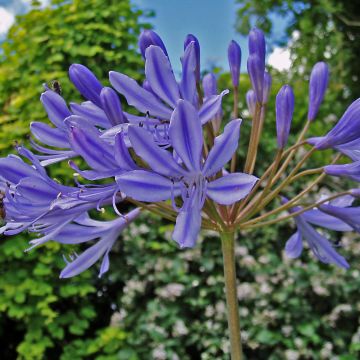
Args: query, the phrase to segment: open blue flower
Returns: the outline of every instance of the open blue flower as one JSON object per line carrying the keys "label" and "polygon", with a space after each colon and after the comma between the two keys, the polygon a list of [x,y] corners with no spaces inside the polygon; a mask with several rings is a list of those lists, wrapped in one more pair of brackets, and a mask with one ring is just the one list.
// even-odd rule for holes
{"label": "open blue flower", "polygon": [[201,210],[207,197],[222,205],[230,205],[243,198],[249,193],[257,180],[256,176],[240,173],[233,173],[221,177],[222,168],[231,158],[238,144],[241,120],[233,120],[224,128],[224,133],[216,138],[214,146],[204,161],[202,155],[203,143],[201,122],[198,113],[192,104],[184,100],[179,100],[176,108],[172,115],[169,130],[170,142],[176,154],[177,162],[171,153],[159,147],[143,128],[137,127],[129,127],[129,138],[135,153],[145,161],[151,169],[130,171],[116,177],[120,190],[128,196],[140,201],[149,202],[156,202],[171,199],[175,205],[174,197],[180,196],[182,200],[173,235],[173,239],[182,247],[194,247],[201,225]]}

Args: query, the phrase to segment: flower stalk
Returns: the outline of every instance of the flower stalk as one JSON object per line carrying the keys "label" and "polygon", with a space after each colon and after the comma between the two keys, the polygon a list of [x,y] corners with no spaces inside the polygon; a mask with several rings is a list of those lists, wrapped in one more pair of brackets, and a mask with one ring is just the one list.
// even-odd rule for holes
{"label": "flower stalk", "polygon": [[226,294],[227,309],[228,325],[230,338],[231,356],[231,360],[243,360],[243,354],[242,349],[240,328],[239,309],[237,296],[236,277],[235,254],[235,241],[234,232],[221,232],[220,235],[221,238],[224,268],[225,290]]}

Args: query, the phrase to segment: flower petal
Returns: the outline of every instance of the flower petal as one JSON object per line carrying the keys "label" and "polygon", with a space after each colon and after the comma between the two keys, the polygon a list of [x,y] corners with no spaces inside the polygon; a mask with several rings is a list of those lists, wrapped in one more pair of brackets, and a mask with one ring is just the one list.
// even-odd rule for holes
{"label": "flower petal", "polygon": [[307,223],[301,215],[295,218],[298,228],[302,236],[308,243],[315,256],[323,263],[331,263],[345,269],[349,268],[349,264],[347,262],[344,257],[343,257],[335,251],[333,245],[323,236],[318,232],[308,223]]}
{"label": "flower petal", "polygon": [[196,207],[191,207],[186,211],[182,211],[178,214],[172,238],[178,243],[181,248],[191,248],[195,246],[201,226],[201,210]]}
{"label": "flower petal", "polygon": [[18,157],[14,155],[10,155],[5,158],[0,158],[0,178],[3,178],[4,180],[13,184],[17,184],[22,178],[35,176],[40,177],[39,173],[31,166],[27,164]]}
{"label": "flower petal", "polygon": [[104,111],[90,101],[87,101],[80,104],[70,103],[70,107],[73,113],[85,119],[90,123],[96,126],[99,126],[106,129],[110,127],[111,124]]}
{"label": "flower petal", "polygon": [[118,96],[116,92],[112,89],[108,87],[105,87],[101,90],[100,97],[103,109],[107,116],[110,122],[113,126],[127,122],[123,113],[120,101]]}
{"label": "flower petal", "polygon": [[211,176],[222,168],[231,158],[233,154],[237,148],[240,134],[240,130],[241,120],[237,119],[231,121],[225,126],[223,134],[220,135],[215,138],[214,145],[209,154],[204,165],[203,172],[206,176]]}
{"label": "flower petal", "polygon": [[40,99],[47,113],[50,120],[56,127],[61,128],[65,128],[63,121],[66,118],[71,115],[69,110],[64,99],[60,95],[53,91],[50,90],[45,92],[41,95]]}
{"label": "flower petal", "polygon": [[56,147],[61,148],[69,148],[69,143],[65,133],[56,128],[51,127],[45,123],[39,122],[33,122],[30,124],[31,132],[38,140],[47,145]]}
{"label": "flower petal", "polygon": [[128,131],[128,135],[131,143],[136,154],[146,161],[151,168],[155,171],[163,175],[166,175],[170,177],[175,177],[184,174],[184,170],[176,163],[171,154],[167,151],[159,147],[154,141],[151,135],[143,128],[133,126],[129,126]]}
{"label": "flower petal", "polygon": [[139,170],[135,170],[120,175],[116,177],[116,181],[119,186],[121,192],[134,199],[139,201],[152,202],[167,200],[179,194],[179,187],[175,185],[172,181],[160,175],[149,171]]}
{"label": "flower petal", "polygon": [[168,120],[170,118],[172,110],[160,102],[154,95],[138,85],[136,81],[123,74],[112,71],[109,74],[111,84],[115,89],[125,97],[129,105],[133,106],[143,113],[149,112],[151,115],[160,117],[160,118]]}
{"label": "flower petal", "polygon": [[302,214],[303,218],[307,221],[314,225],[320,226],[331,230],[340,231],[351,231],[352,227],[348,225],[344,222],[333,216],[324,213],[320,211],[315,209],[316,210],[309,210]]}
{"label": "flower petal", "polygon": [[223,96],[229,93],[229,91],[228,90],[224,90],[218,95],[211,96],[208,98],[206,100],[203,104],[199,111],[199,117],[203,125],[214,118],[219,112],[221,110],[222,100]]}
{"label": "flower petal", "polygon": [[172,115],[170,123],[169,132],[171,143],[177,154],[182,159],[188,170],[199,171],[200,169],[200,165],[203,142],[202,133],[202,128],[197,111],[191,103],[180,99]]}
{"label": "flower petal", "polygon": [[228,205],[232,204],[241,199],[245,197],[251,190],[257,181],[259,179],[254,176],[242,173],[233,173],[215,180],[209,183],[207,189],[207,195],[219,204]]}
{"label": "flower petal", "polygon": [[163,100],[171,106],[175,107],[177,102],[180,97],[179,88],[172,70],[171,65],[168,58],[160,47],[151,45],[146,50],[146,55],[145,70],[146,78],[150,85],[152,90]]}
{"label": "flower petal", "polygon": [[103,87],[102,85],[96,77],[88,68],[83,65],[79,64],[72,64],[69,69],[69,75],[70,79],[78,90],[84,97],[92,102],[96,105],[100,107],[102,106],[100,98],[100,94]]}
{"label": "flower petal", "polygon": [[121,169],[126,170],[133,170],[137,168],[137,166],[133,160],[130,155],[127,147],[126,146],[123,133],[118,133],[115,137],[114,154],[116,163],[118,164]]}
{"label": "flower petal", "polygon": [[197,67],[195,47],[195,42],[191,41],[186,47],[182,61],[182,77],[180,85],[181,92],[183,99],[184,99],[190,102],[195,106],[197,105],[196,79],[196,71]]}
{"label": "flower petal", "polygon": [[302,238],[300,232],[298,231],[292,235],[288,240],[286,243],[285,248],[285,252],[288,258],[297,258],[301,255],[303,248]]}
{"label": "flower petal", "polygon": [[75,126],[71,126],[70,131],[69,138],[72,149],[82,156],[88,164],[88,165],[97,170],[107,170],[110,168],[115,168],[117,167],[114,161],[113,151],[110,146],[99,137],[100,133],[97,133],[95,127],[91,132],[87,127],[86,131],[79,127]]}

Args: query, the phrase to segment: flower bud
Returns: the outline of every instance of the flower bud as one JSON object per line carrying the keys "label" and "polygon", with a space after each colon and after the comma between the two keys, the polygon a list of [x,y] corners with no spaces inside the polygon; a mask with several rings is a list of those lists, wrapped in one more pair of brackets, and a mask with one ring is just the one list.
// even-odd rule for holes
{"label": "flower bud", "polygon": [[198,40],[194,35],[190,34],[188,34],[185,39],[184,44],[184,50],[186,49],[188,45],[192,42],[194,42],[195,49],[196,65],[196,82],[198,83],[200,80],[200,45]]}
{"label": "flower bud", "polygon": [[280,90],[276,98],[276,120],[277,136],[278,148],[283,149],[286,145],[288,139],[294,108],[294,96],[292,88],[288,85],[284,85]]}
{"label": "flower bud", "polygon": [[320,105],[323,100],[328,84],[329,72],[327,64],[323,62],[318,62],[313,68],[311,73],[309,87],[309,103],[308,116],[308,120],[312,121],[316,116],[319,109]]}
{"label": "flower bud", "polygon": [[100,107],[102,106],[100,98],[100,93],[103,87],[102,85],[93,73],[86,67],[80,64],[72,64],[69,69],[69,75],[70,79],[73,83],[82,96],[91,101],[96,105]]}
{"label": "flower bud", "polygon": [[144,59],[145,59],[145,53],[147,48],[151,45],[157,46],[161,48],[167,57],[169,55],[168,54],[165,46],[162,40],[158,34],[152,30],[147,30],[143,31],[140,35],[138,45],[141,53]]}
{"label": "flower bud", "polygon": [[246,94],[246,100],[249,112],[252,117],[253,117],[255,113],[256,103],[256,95],[254,91],[254,90],[250,89]]}
{"label": "flower bud", "polygon": [[265,104],[267,103],[270,95],[271,87],[272,83],[272,79],[271,75],[267,72],[265,70],[264,77],[264,81],[263,94],[263,98],[262,103]]}
{"label": "flower bud", "polygon": [[238,87],[239,83],[240,70],[241,62],[241,49],[239,45],[236,41],[232,40],[229,45],[228,50],[228,58],[232,81],[234,87]]}
{"label": "flower bud", "polygon": [[263,32],[259,29],[255,28],[250,31],[248,39],[249,52],[250,56],[252,54],[257,54],[262,62],[265,63],[265,54],[266,50],[265,40]]}
{"label": "flower bud", "polygon": [[248,71],[251,82],[256,95],[257,101],[261,103],[263,99],[264,76],[264,69],[265,71],[264,63],[262,62],[257,54],[251,54],[248,59],[247,64]]}
{"label": "flower bud", "polygon": [[208,73],[203,77],[202,86],[203,84],[204,97],[207,98],[213,95],[217,95],[217,81],[215,75],[212,73]]}
{"label": "flower bud", "polygon": [[100,93],[100,97],[103,109],[106,115],[110,122],[113,126],[127,122],[124,113],[123,115],[121,104],[118,96],[113,89],[108,87],[104,87]]}

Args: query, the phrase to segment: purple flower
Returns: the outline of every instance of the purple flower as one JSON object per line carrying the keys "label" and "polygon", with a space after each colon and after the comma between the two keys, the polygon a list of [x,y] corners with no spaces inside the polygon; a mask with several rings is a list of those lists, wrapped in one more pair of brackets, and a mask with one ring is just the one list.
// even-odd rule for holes
{"label": "purple flower", "polygon": [[128,122],[122,110],[121,104],[117,94],[114,90],[108,87],[104,87],[101,91],[100,96],[102,107],[104,111],[112,126]]}
{"label": "purple flower", "polygon": [[234,203],[247,195],[257,180],[255,176],[239,173],[233,173],[211,181],[211,176],[219,172],[230,159],[238,144],[240,126],[241,120],[233,120],[224,128],[224,133],[215,139],[215,144],[204,163],[202,159],[202,149],[203,143],[201,121],[195,108],[188,102],[180,100],[172,116],[169,130],[170,142],[181,162],[176,162],[170,153],[158,147],[142,128],[134,127],[129,127],[129,138],[136,154],[149,164],[152,170],[138,170],[127,172],[116,177],[119,187],[126,195],[139,201],[154,202],[171,199],[176,209],[174,197],[180,196],[182,200],[182,206],[177,209],[179,213],[172,238],[182,247],[194,247],[201,224],[201,210],[207,196],[219,204],[228,205]]}
{"label": "purple flower", "polygon": [[69,69],[69,75],[70,79],[73,83],[77,89],[85,98],[93,103],[101,108],[101,103],[100,94],[103,87],[102,85],[96,77],[88,68],[83,65],[79,64],[72,64]]}
{"label": "purple flower", "polygon": [[269,73],[265,71],[264,76],[263,92],[262,103],[265,104],[268,102],[270,94],[272,82],[272,78],[270,74]]}
{"label": "purple flower", "polygon": [[[345,259],[335,251],[334,247],[325,236],[321,235],[310,223],[335,230],[341,231],[348,230],[347,224],[333,216],[326,216],[326,214],[320,214],[319,210],[311,210],[295,217],[295,221],[297,226],[297,232],[290,237],[285,246],[285,252],[288,257],[292,258],[296,258],[301,255],[303,248],[303,242],[306,241],[315,256],[322,262],[327,264],[331,263],[345,269],[349,268],[349,265]],[[294,212],[300,210],[302,207],[294,207],[289,212]]]}
{"label": "purple flower", "polygon": [[290,130],[293,115],[294,107],[294,96],[292,88],[288,85],[284,85],[280,90],[276,98],[276,118],[277,138],[278,146],[281,150],[286,146]]}
{"label": "purple flower", "polygon": [[322,62],[317,62],[313,68],[310,76],[309,91],[309,101],[308,120],[313,121],[316,116],[323,99],[328,85],[329,73],[328,67],[326,63]]}
{"label": "purple flower", "polygon": [[74,222],[67,225],[53,237],[54,241],[64,244],[78,244],[94,240],[99,239],[96,243],[79,255],[76,254],[70,257],[71,261],[67,262],[67,266],[61,271],[60,278],[69,278],[77,275],[89,268],[98,260],[103,257],[100,269],[99,277],[109,270],[109,253],[122,230],[138,217],[140,213],[140,209],[134,209],[125,216],[116,219],[111,221],[99,221],[89,218],[87,214],[76,219]]}
{"label": "purple flower", "polygon": [[216,76],[212,73],[207,73],[203,78],[202,84],[203,86],[204,95],[205,99],[210,97],[213,95],[218,95],[217,84]]}
{"label": "purple flower", "polygon": [[343,145],[359,139],[360,137],[360,99],[356,99],[348,108],[338,122],[328,134],[323,137],[314,138],[308,139],[308,142],[313,145],[318,149],[322,150]]}
{"label": "purple flower", "polygon": [[360,232],[360,207],[346,207],[336,206],[332,204],[324,204],[319,207],[319,209],[323,212],[340,220],[347,224],[354,230],[358,232]]}
{"label": "purple flower", "polygon": [[348,164],[340,165],[329,165],[324,167],[324,170],[326,174],[334,176],[350,178],[351,179],[360,182],[360,161],[356,161],[356,162]]}
{"label": "purple flower", "polygon": [[237,88],[239,84],[240,71],[241,61],[241,49],[239,45],[236,41],[232,40],[229,45],[228,50],[228,58],[230,70],[233,86]]}
{"label": "purple flower", "polygon": [[248,39],[249,53],[258,55],[259,58],[262,63],[265,63],[265,57],[266,49],[265,38],[263,33],[260,29],[256,28],[254,28],[250,31]]}
{"label": "purple flower", "polygon": [[146,50],[149,46],[154,45],[160,47],[166,56],[168,56],[168,54],[165,46],[162,40],[158,34],[152,30],[146,29],[140,34],[139,41],[139,49],[144,59],[145,57]]}
{"label": "purple flower", "polygon": [[256,103],[257,101],[255,92],[251,88],[246,94],[246,100],[249,112],[252,117],[253,117],[255,113]]}
{"label": "purple flower", "polygon": [[195,56],[195,66],[196,82],[200,83],[200,45],[198,40],[194,35],[190,34],[188,34],[185,39],[184,44],[184,50],[186,54],[186,50],[189,44],[193,43]]}
{"label": "purple flower", "polygon": [[[156,46],[149,46],[146,51],[145,74],[153,93],[148,91],[136,83],[136,81],[123,74],[111,71],[110,74],[110,81],[113,87],[126,98],[128,104],[133,106],[142,113],[150,115],[162,120],[169,120],[178,100],[183,99],[189,101],[195,106],[197,106],[196,73],[196,66],[195,45],[192,41],[186,48],[184,56],[182,60],[183,68],[181,81],[179,86],[176,80],[169,60],[162,50]],[[207,98],[203,104],[198,110],[199,116],[203,125],[210,120],[218,113],[221,108],[222,97],[229,92],[224,90],[221,94]],[[143,121],[147,119],[144,116]]]}
{"label": "purple flower", "polygon": [[248,72],[253,89],[256,95],[257,101],[261,103],[263,99],[264,87],[264,80],[265,64],[261,62],[260,57],[256,54],[250,54],[248,58],[247,65]]}

